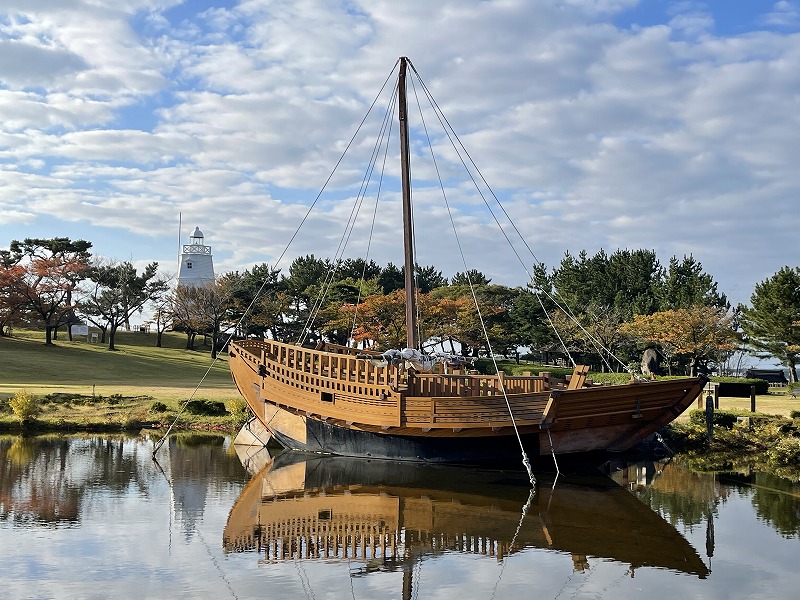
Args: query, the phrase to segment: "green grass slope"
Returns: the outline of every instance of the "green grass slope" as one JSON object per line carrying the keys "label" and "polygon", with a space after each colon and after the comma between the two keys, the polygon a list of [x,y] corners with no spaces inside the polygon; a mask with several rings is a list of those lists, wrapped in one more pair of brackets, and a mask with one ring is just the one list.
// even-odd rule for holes
{"label": "green grass slope", "polygon": [[[19,330],[11,337],[0,337],[0,421],[13,422],[15,418],[8,406],[8,399],[20,390],[25,390],[43,399],[49,394],[69,394],[82,396],[84,400],[45,402],[39,419],[52,425],[61,422],[72,428],[78,424],[135,421],[163,421],[173,418],[185,400],[191,397],[229,403],[239,397],[229,372],[225,353],[214,363],[208,347],[193,351],[185,350],[185,336],[173,333],[164,334],[163,348],[155,348],[155,334],[119,332],[115,341],[118,351],[109,351],[106,345],[88,343],[85,337],[67,340],[64,335],[51,347],[45,346],[43,332]],[[155,401],[164,403],[169,410],[154,416],[147,411]],[[214,425],[219,419],[211,419],[206,425]],[[191,421],[203,422],[203,417]],[[111,398],[111,402],[102,401]]]}

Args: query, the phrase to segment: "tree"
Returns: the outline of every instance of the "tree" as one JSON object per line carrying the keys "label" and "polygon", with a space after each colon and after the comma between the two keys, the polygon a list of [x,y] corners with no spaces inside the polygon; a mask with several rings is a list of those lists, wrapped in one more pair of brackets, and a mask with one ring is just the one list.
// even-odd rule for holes
{"label": "tree", "polygon": [[11,328],[23,322],[26,299],[22,292],[22,283],[25,273],[25,269],[22,265],[16,264],[12,261],[9,251],[4,250],[0,252],[0,336],[10,335]]}
{"label": "tree", "polygon": [[462,354],[476,356],[485,348],[488,353],[487,342],[496,353],[516,352],[517,337],[510,325],[507,315],[512,306],[518,290],[501,285],[484,284],[471,286],[467,284],[438,287],[430,293],[431,300],[437,301],[430,306],[432,313],[426,320],[428,335],[441,339],[442,343],[446,341],[455,342],[460,345]]}
{"label": "tree", "polygon": [[625,322],[625,316],[621,310],[613,306],[605,306],[591,303],[580,316],[581,329],[578,335],[583,343],[582,351],[600,358],[600,371],[615,370],[626,364],[620,356],[634,349],[630,335],[626,334],[622,326]]}
{"label": "tree", "polygon": [[163,341],[163,335],[173,324],[175,315],[173,306],[174,300],[174,292],[167,287],[164,290],[154,295],[151,299],[151,306],[156,332],[156,341],[155,346],[161,349]]}
{"label": "tree", "polygon": [[724,309],[700,305],[691,307],[659,312],[649,315],[637,315],[632,322],[624,324],[620,329],[625,333],[636,336],[643,340],[659,343],[668,359],[674,355],[688,357],[689,375],[696,375],[700,367],[719,358],[719,353],[734,350],[738,345],[738,337],[734,327],[733,315]]}
{"label": "tree", "polygon": [[703,272],[701,264],[690,255],[679,261],[674,255],[670,260],[669,267],[663,284],[657,291],[657,300],[661,311],[685,309],[700,305],[717,308],[728,309],[730,305],[725,295],[719,292],[712,276]]}
{"label": "tree", "polygon": [[662,284],[664,272],[656,257],[655,252],[646,250],[618,250],[609,256],[601,249],[595,256],[591,257],[583,250],[575,258],[567,251],[558,268],[553,271],[552,280],[554,289],[560,302],[564,303],[572,312],[579,312],[589,305],[612,307],[629,318],[636,314],[650,314],[657,308],[654,298],[656,291]]}
{"label": "tree", "polygon": [[312,310],[320,300],[319,295],[322,283],[328,280],[332,266],[329,260],[318,259],[311,254],[296,258],[289,267],[289,276],[282,279],[281,286],[288,294],[291,301],[283,320],[282,329],[282,334],[286,340],[300,340],[307,336],[314,342],[319,336],[319,332],[312,331],[314,324],[309,321]]}
{"label": "tree", "polygon": [[450,282],[450,286],[469,286],[470,284],[474,286],[481,285],[488,285],[492,280],[488,278],[483,273],[475,269],[471,269],[464,272],[457,272],[452,278]]}
{"label": "tree", "polygon": [[403,348],[406,342],[405,303],[405,292],[401,290],[396,290],[389,294],[377,294],[366,297],[362,303],[357,306],[351,305],[343,305],[340,310],[343,327],[352,323],[354,312],[358,311],[358,320],[357,325],[353,333],[353,337],[356,342],[362,342],[377,349]]}
{"label": "tree", "polygon": [[378,278],[378,284],[382,289],[384,294],[389,294],[394,291],[404,289],[404,270],[396,266],[390,262],[381,272]]}
{"label": "tree", "polygon": [[380,266],[372,260],[367,261],[362,258],[357,258],[353,259],[346,259],[339,262],[336,271],[336,275],[337,279],[343,279],[350,278],[356,281],[363,279],[367,280],[376,278],[381,274],[382,270]]}
{"label": "tree", "polygon": [[187,336],[186,345],[186,350],[194,350],[196,335],[203,332],[208,324],[203,308],[203,302],[201,288],[191,285],[178,285],[174,291],[172,304],[173,318],[173,329],[184,332]]}
{"label": "tree", "polygon": [[281,289],[287,284],[280,281],[280,270],[272,268],[266,262],[240,273],[236,272],[227,274],[232,279],[228,304],[228,312],[230,320],[238,324],[237,335],[242,336],[270,337],[282,341],[290,341],[282,329],[291,303],[289,292]]}
{"label": "tree", "polygon": [[433,266],[427,266],[423,267],[416,263],[415,268],[415,278],[417,290],[422,293],[428,293],[437,288],[447,286],[448,282],[440,270],[438,270]]}
{"label": "tree", "polygon": [[24,270],[18,282],[18,292],[24,299],[26,308],[40,319],[45,329],[45,345],[52,345],[53,333],[61,323],[64,317],[78,307],[73,301],[73,295],[79,283],[86,277],[89,267],[91,242],[83,240],[72,241],[68,238],[55,238],[49,239],[27,238],[22,242],[15,240],[10,244],[10,252],[4,260],[23,266]]}
{"label": "tree", "polygon": [[800,268],[785,266],[772,276],[756,285],[750,299],[751,307],[741,306],[741,325],[747,344],[751,347],[763,358],[770,356],[776,358],[789,369],[790,382],[798,382],[797,366],[800,355]]}
{"label": "tree", "polygon": [[[415,279],[417,289],[422,293],[427,293],[438,287],[442,287],[447,285],[447,279],[443,276],[441,271],[437,270],[434,266],[427,266],[423,267],[418,264],[415,267]],[[378,283],[385,295],[397,290],[405,288],[405,267],[398,268],[390,262],[381,272],[378,278]]]}
{"label": "tree", "polygon": [[87,291],[82,311],[86,316],[100,317],[106,322],[108,329],[108,350],[115,350],[115,334],[120,326],[127,323],[133,314],[142,310],[146,303],[151,300],[166,289],[166,281],[157,278],[158,263],[154,262],[147,265],[140,276],[130,262],[115,263],[96,260],[88,272],[88,279],[93,283]]}

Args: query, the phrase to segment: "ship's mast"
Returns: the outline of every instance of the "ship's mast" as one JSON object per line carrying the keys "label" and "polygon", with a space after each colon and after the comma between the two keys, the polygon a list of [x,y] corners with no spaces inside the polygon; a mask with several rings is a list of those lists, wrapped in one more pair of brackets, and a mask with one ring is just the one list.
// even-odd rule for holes
{"label": "ship's mast", "polygon": [[416,316],[416,295],[414,273],[415,262],[414,257],[410,170],[406,91],[406,72],[408,59],[401,56],[398,83],[398,107],[400,138],[401,170],[403,214],[405,270],[406,320],[407,348],[418,348]]}

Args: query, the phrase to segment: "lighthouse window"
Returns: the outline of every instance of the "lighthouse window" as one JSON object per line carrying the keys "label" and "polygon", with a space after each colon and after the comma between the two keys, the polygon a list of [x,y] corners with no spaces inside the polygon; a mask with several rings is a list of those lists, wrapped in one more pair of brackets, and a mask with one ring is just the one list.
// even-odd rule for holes
{"label": "lighthouse window", "polygon": [[192,263],[191,261],[187,261],[186,265],[188,270],[192,268]]}

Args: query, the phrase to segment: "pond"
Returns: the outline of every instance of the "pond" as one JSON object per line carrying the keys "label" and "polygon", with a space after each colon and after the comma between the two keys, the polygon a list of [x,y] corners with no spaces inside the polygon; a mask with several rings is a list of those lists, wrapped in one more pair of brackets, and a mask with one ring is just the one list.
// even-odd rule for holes
{"label": "pond", "polygon": [[234,446],[228,436],[182,435],[171,437],[152,460],[154,441],[146,437],[86,436],[0,437],[0,583],[4,598],[365,598],[642,598],[794,598],[800,586],[800,484],[764,474],[703,474],[690,471],[677,460],[607,464],[602,473],[571,476],[539,474],[533,491],[523,472],[420,465],[267,452]]}

